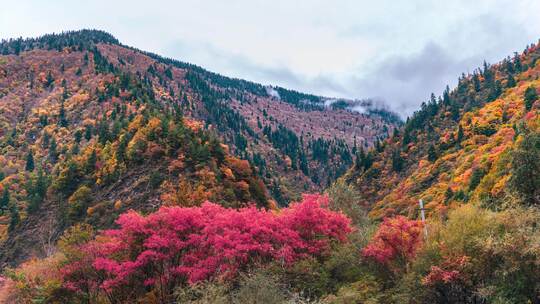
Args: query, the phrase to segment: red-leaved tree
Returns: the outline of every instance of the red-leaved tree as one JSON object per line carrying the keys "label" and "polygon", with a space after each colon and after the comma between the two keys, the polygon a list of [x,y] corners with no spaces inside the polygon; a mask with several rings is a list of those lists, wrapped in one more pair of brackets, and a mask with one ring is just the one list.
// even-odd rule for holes
{"label": "red-leaved tree", "polygon": [[414,258],[418,249],[422,243],[422,222],[415,220],[411,220],[402,216],[397,216],[392,218],[385,218],[379,227],[369,244],[363,249],[362,253],[364,257],[373,259],[377,262],[389,268],[393,272],[401,271],[413,257]]}
{"label": "red-leaved tree", "polygon": [[[327,209],[328,197],[318,195],[305,195],[302,201],[278,212],[259,209],[252,206],[240,209],[229,209],[207,202],[200,207],[183,208],[179,207],[164,207],[152,214],[143,216],[133,211],[121,215],[117,222],[120,228],[105,231],[93,241],[83,246],[84,260],[72,262],[64,271],[65,286],[77,291],[86,291],[96,286],[111,299],[133,299],[133,293],[154,290],[164,299],[170,295],[175,286],[213,278],[230,279],[239,272],[255,265],[275,261],[288,265],[302,258],[325,255],[333,242],[345,242],[350,231],[350,220],[342,214]],[[94,271],[88,271],[88,259]],[[93,278],[79,278],[91,273]]]}
{"label": "red-leaved tree", "polygon": [[440,265],[433,265],[430,267],[430,271],[422,280],[422,284],[430,286],[449,284],[453,283],[459,280],[464,279],[465,275],[463,271],[470,261],[470,258],[466,256],[459,256],[457,257],[444,257],[444,259]]}

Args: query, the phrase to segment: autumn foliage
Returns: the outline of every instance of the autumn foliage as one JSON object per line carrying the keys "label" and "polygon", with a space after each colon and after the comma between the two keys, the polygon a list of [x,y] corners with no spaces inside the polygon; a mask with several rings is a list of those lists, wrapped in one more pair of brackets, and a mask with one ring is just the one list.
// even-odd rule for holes
{"label": "autumn foliage", "polygon": [[466,256],[461,256],[456,258],[446,258],[441,265],[435,266],[431,266],[430,271],[422,280],[422,284],[426,285],[431,286],[439,284],[447,284],[452,283],[458,280],[463,278],[463,270],[469,262],[470,258]]}
{"label": "autumn foliage", "polygon": [[231,279],[241,270],[264,263],[275,261],[285,266],[303,258],[325,255],[333,242],[344,242],[351,229],[349,225],[350,220],[343,215],[326,209],[328,197],[319,195],[305,195],[302,202],[296,203],[278,213],[257,208],[253,206],[240,209],[230,209],[208,202],[199,207],[184,208],[178,207],[164,207],[147,217],[130,210],[116,221],[120,228],[104,231],[93,241],[80,247],[85,256],[65,266],[64,277],[68,288],[81,292],[97,288],[117,298],[121,294],[125,295],[127,291],[155,287],[167,294],[178,284],[193,283],[212,278]]}
{"label": "autumn foliage", "polygon": [[379,263],[390,266],[392,268],[402,265],[415,257],[417,251],[422,243],[422,222],[415,220],[410,220],[402,216],[397,216],[393,218],[387,218],[383,221],[370,242],[362,251],[363,257],[372,258]]}

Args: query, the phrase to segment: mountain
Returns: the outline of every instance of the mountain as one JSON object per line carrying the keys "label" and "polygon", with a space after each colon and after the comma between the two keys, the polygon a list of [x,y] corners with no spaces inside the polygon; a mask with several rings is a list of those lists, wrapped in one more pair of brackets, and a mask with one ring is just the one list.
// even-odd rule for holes
{"label": "mountain", "polygon": [[[540,303],[540,102],[540,42],[494,65],[488,64],[459,78],[457,87],[432,97],[402,125],[393,113],[374,106],[374,101],[327,98],[220,76],[197,67],[124,46],[106,32],[78,31],[32,39],[6,41],[0,44],[0,173],[0,222],[2,226],[0,302],[11,303],[497,303]],[[425,202],[426,219],[419,219],[419,199]],[[297,195],[304,191],[320,191],[330,182],[324,193]]]}
{"label": "mountain", "polygon": [[[30,245],[58,238],[64,228],[74,223],[86,222],[101,228],[110,226],[119,214],[129,209],[153,211],[163,204],[178,205],[200,203],[207,199],[225,206],[238,207],[253,202],[262,207],[284,205],[304,192],[320,190],[347,170],[353,162],[352,156],[359,147],[367,148],[388,135],[400,122],[396,115],[365,102],[331,99],[227,77],[207,71],[199,67],[125,46],[107,32],[84,30],[29,39],[12,39],[0,43],[0,188],[3,195],[1,224],[4,243],[0,261],[13,264],[45,248],[45,244]],[[354,110],[361,106],[365,114]]]}
{"label": "mountain", "polygon": [[[421,109],[408,118],[406,124],[375,149],[358,156],[355,166],[344,175],[345,180],[359,189],[373,217],[378,218],[399,214],[416,217],[418,213],[418,200],[423,199],[429,214],[444,216],[449,210],[468,202],[480,201],[485,207],[496,209],[502,208],[515,186],[518,168],[512,156],[519,152],[523,141],[527,142],[532,134],[538,133],[538,98],[540,67],[538,63],[540,52],[538,45],[531,45],[521,54],[517,54],[493,65],[485,64],[471,74],[462,75],[456,88],[452,90],[447,88],[440,97],[431,96],[429,101],[422,104]],[[535,166],[535,162],[528,161],[520,165]]]}
{"label": "mountain", "polygon": [[[98,58],[98,72],[105,73],[112,72],[134,74],[150,82],[157,98],[172,103],[178,103],[185,116],[204,122],[206,128],[216,131],[217,135],[230,147],[232,153],[250,161],[270,188],[273,197],[282,205],[306,190],[319,190],[340,176],[352,163],[352,154],[360,147],[367,148],[387,136],[400,121],[399,117],[385,109],[373,107],[369,103],[346,100],[339,100],[306,94],[278,87],[265,86],[243,80],[229,78],[205,70],[197,66],[170,59],[122,45],[112,36],[104,32],[83,30],[56,35],[48,35],[35,39],[4,41],[0,51],[3,55],[24,53],[22,57],[31,59],[32,55],[59,58],[60,53],[68,52],[81,55],[84,60],[73,64],[86,64],[86,57]],[[51,70],[55,78],[62,78],[62,72]],[[109,92],[100,98],[111,98],[114,92]],[[37,50],[49,50],[45,54]],[[281,179],[272,178],[279,174]]]}

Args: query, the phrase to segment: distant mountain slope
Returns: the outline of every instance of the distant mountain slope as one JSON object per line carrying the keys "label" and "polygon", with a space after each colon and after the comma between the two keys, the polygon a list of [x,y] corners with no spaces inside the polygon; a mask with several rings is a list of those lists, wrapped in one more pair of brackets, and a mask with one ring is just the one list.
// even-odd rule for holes
{"label": "distant mountain slope", "polygon": [[[540,63],[540,47],[533,44],[522,53],[492,66],[486,64],[472,74],[461,76],[457,87],[453,90],[446,89],[440,98],[433,96],[429,102],[422,104],[422,108],[409,118],[404,126],[377,149],[361,154],[353,168],[343,178],[359,188],[373,217],[381,217],[398,213],[416,217],[419,199],[423,199],[430,213],[444,215],[448,208],[475,200],[490,208],[499,208],[504,205],[508,196],[515,195],[509,182],[516,163],[514,155],[525,138],[540,133],[539,103],[535,103],[540,87]],[[528,170],[534,170],[535,163],[528,163]]]}
{"label": "distant mountain slope", "polygon": [[[124,66],[142,73],[150,73],[154,84],[163,94],[174,100],[184,101],[184,110],[187,115],[204,121],[218,132],[235,154],[249,160],[256,166],[260,174],[271,188],[273,195],[281,204],[297,197],[299,193],[309,190],[319,190],[341,175],[352,163],[353,155],[359,146],[367,148],[386,137],[400,121],[390,112],[383,110],[369,109],[374,114],[364,114],[351,110],[346,107],[338,108],[325,106],[330,99],[276,87],[267,87],[247,81],[225,77],[188,64],[112,44],[108,45],[101,44],[98,49],[115,65]],[[169,70],[173,72],[174,79],[168,79],[166,74]],[[179,83],[183,84],[182,93],[174,87]],[[151,67],[148,62],[149,58],[156,60]],[[136,63],[131,64],[122,58],[129,58]],[[343,101],[352,105],[353,101]]]}

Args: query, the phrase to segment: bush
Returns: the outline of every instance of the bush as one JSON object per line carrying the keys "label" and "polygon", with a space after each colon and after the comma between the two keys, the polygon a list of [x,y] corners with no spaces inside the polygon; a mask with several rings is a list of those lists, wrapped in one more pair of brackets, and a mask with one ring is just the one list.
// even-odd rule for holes
{"label": "bush", "polygon": [[88,187],[83,185],[76,190],[68,199],[69,204],[68,215],[70,219],[77,219],[81,217],[86,214],[86,211],[90,204],[92,200],[92,196],[91,189]]}
{"label": "bush", "polygon": [[361,196],[358,190],[352,185],[346,184],[344,180],[338,180],[327,190],[330,200],[330,204],[329,206],[331,210],[341,211],[351,219],[353,224],[361,227],[369,225],[370,221],[365,210],[361,206],[362,201]]}
{"label": "bush", "polygon": [[282,281],[286,282],[290,285],[291,291],[299,295],[304,298],[311,299],[318,298],[326,294],[333,292],[331,284],[330,274],[317,259],[310,257],[298,261],[289,267],[280,267],[278,268],[274,266],[273,271],[278,274]]}
{"label": "bush", "polygon": [[377,281],[372,275],[365,275],[360,280],[340,288],[336,295],[327,296],[323,301],[323,303],[334,304],[339,304],[360,303],[371,304],[382,303],[381,298],[382,291],[381,288],[381,283]]}
{"label": "bush", "polygon": [[301,259],[326,256],[333,243],[345,242],[351,230],[349,218],[326,209],[328,197],[316,195],[306,195],[302,202],[293,204],[279,213],[250,207],[239,209],[228,209],[208,202],[199,207],[184,208],[176,207],[164,207],[155,213],[145,217],[132,211],[120,216],[117,222],[120,228],[103,232],[96,240],[82,246],[84,257],[66,267],[66,285],[78,293],[92,288],[118,300],[129,300],[136,296],[132,291],[159,290],[161,301],[169,301],[175,287],[187,283],[194,284],[204,280],[216,278],[226,280],[236,277],[237,273],[265,263],[278,262],[287,267]]}
{"label": "bush", "polygon": [[285,287],[276,276],[263,271],[257,271],[242,275],[239,284],[239,288],[233,292],[232,301],[233,303],[242,304],[253,304],[251,303],[259,304],[276,304],[285,303],[287,296],[285,293]]}
{"label": "bush", "polygon": [[371,241],[362,251],[363,256],[374,260],[378,263],[385,266],[392,273],[397,274],[403,272],[407,266],[415,257],[417,251],[422,244],[422,224],[420,221],[410,220],[402,216],[384,219]]}
{"label": "bush", "polygon": [[5,270],[7,277],[15,283],[15,288],[12,292],[13,303],[74,303],[69,291],[62,287],[62,279],[60,271],[60,265],[64,258],[62,254],[57,254],[50,257],[40,260],[35,259],[28,261],[21,265],[16,269],[9,269]]}
{"label": "bush", "polygon": [[540,237],[540,231],[535,224],[540,220],[540,212],[536,209],[509,209],[498,213],[482,209],[473,205],[465,205],[449,213],[447,223],[431,223],[429,237],[412,265],[410,271],[399,284],[409,300],[414,299],[421,302],[440,303],[524,303],[537,301],[540,284],[540,248],[537,241]]}
{"label": "bush", "polygon": [[284,267],[276,262],[268,268],[270,272],[274,274],[280,278],[280,282],[285,282],[291,294],[299,297],[305,300],[314,300],[329,294],[337,292],[342,286],[358,281],[366,274],[366,270],[361,261],[361,255],[356,245],[352,243],[338,244],[333,248],[329,255],[322,259],[312,257],[300,260],[290,267]]}
{"label": "bush", "polygon": [[212,281],[206,282],[199,282],[195,284],[188,286],[183,286],[175,291],[175,296],[177,303],[196,304],[224,304],[231,303],[231,299],[228,293],[230,287],[223,284],[223,283]]}

